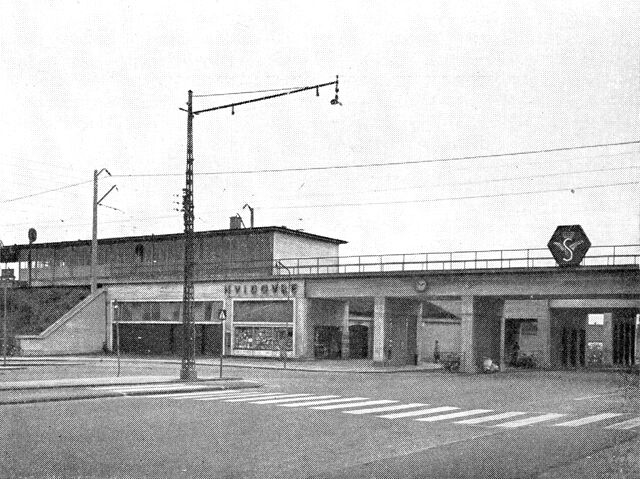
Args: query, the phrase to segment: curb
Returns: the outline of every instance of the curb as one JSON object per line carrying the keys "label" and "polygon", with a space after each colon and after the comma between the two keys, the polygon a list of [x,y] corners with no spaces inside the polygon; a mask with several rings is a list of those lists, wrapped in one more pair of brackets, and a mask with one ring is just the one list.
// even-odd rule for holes
{"label": "curb", "polygon": [[[118,391],[100,390],[75,394],[57,396],[53,395],[41,397],[31,397],[7,399],[0,399],[0,406],[5,405],[15,405],[67,401],[95,399],[143,396],[166,394],[172,392],[177,394],[189,392],[200,392],[230,390],[235,390],[256,388],[263,387],[263,384],[247,382],[230,387],[221,385],[204,386],[200,389],[180,391],[164,390],[160,388],[153,390],[122,392]],[[85,387],[94,387],[92,386],[82,386]],[[128,384],[128,386],[136,384]]]}

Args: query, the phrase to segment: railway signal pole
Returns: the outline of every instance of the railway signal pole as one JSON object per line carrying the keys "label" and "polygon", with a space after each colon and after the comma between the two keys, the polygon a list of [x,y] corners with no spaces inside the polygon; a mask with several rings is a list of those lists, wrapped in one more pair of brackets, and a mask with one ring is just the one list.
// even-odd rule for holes
{"label": "railway signal pole", "polygon": [[193,316],[194,286],[194,213],[193,186],[193,167],[194,163],[193,146],[193,118],[202,113],[231,108],[233,114],[235,111],[235,107],[247,104],[286,96],[297,93],[315,90],[318,97],[320,88],[335,85],[335,96],[331,101],[331,105],[341,105],[338,96],[338,75],[335,81],[299,88],[292,89],[287,91],[248,100],[231,103],[211,108],[194,111],[193,106],[193,90],[188,91],[187,109],[179,108],[187,113],[187,146],[186,179],[183,197],[184,236],[185,240],[184,259],[183,314],[182,324],[183,328],[183,354],[181,366],[180,379],[187,381],[195,381],[197,377],[195,361],[195,322]]}

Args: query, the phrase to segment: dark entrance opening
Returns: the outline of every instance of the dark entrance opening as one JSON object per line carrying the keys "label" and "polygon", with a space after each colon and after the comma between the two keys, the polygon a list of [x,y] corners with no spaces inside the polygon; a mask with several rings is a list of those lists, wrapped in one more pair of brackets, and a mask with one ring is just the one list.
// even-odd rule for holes
{"label": "dark entrance opening", "polygon": [[349,353],[351,358],[356,359],[364,359],[368,357],[368,338],[369,330],[368,326],[362,325],[351,325],[349,329],[350,348]]}
{"label": "dark entrance opening", "polygon": [[341,331],[339,327],[333,326],[319,326],[315,328],[314,356],[318,359],[337,359],[341,357]]}
{"label": "dark entrance opening", "polygon": [[[152,324],[120,323],[120,351],[124,353],[146,355],[178,355],[182,353],[182,324]],[[220,324],[196,324],[196,335],[195,340],[196,354],[203,355],[220,356],[222,341],[222,332]],[[114,352],[116,347],[116,326],[113,325],[113,346]]]}

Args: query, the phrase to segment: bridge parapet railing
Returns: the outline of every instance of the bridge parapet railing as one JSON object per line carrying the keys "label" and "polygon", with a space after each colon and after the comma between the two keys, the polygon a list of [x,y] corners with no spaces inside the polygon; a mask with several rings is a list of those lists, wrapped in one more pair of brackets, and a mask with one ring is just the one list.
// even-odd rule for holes
{"label": "bridge parapet railing", "polygon": [[[494,269],[557,267],[557,263],[547,248],[531,248],[529,249],[492,250],[392,254],[309,258],[285,258],[278,260],[284,267],[274,270],[274,274],[279,275],[295,274],[299,275],[397,272],[402,271],[437,271]],[[582,262],[582,266],[640,265],[640,245],[593,246]]]}

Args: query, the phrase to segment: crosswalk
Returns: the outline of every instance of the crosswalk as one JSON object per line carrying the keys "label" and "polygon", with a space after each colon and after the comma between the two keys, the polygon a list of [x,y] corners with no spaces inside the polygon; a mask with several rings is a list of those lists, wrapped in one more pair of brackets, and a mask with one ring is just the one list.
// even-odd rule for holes
{"label": "crosswalk", "polygon": [[430,423],[445,422],[453,424],[491,428],[513,429],[539,425],[563,428],[573,428],[589,426],[601,427],[608,430],[628,430],[640,428],[640,417],[628,417],[629,414],[607,412],[577,417],[566,414],[549,412],[497,411],[491,409],[465,409],[457,406],[439,405],[432,405],[424,403],[404,403],[391,399],[374,399],[360,396],[348,397],[331,394],[294,393],[247,389],[206,391],[196,385],[175,384],[170,386],[165,385],[106,386],[95,389],[108,390],[121,394],[147,398],[166,398],[176,400],[190,400],[200,402],[244,403],[259,406],[269,406],[287,408],[302,408],[315,411],[338,412],[351,415],[362,416],[368,415],[376,418],[390,420],[410,420],[422,423]]}

